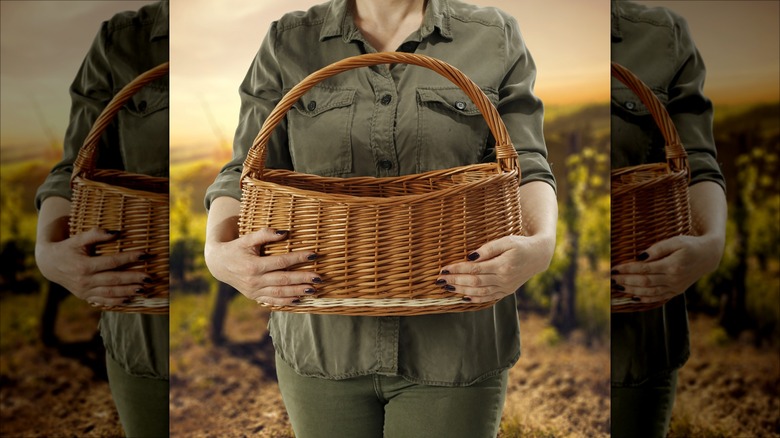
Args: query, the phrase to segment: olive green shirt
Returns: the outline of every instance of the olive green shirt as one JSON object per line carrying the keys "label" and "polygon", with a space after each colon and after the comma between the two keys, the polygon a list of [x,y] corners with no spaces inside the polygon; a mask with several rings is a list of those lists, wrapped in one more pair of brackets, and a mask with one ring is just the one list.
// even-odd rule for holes
{"label": "olive green shirt", "polygon": [[[712,130],[713,105],[703,94],[705,67],[691,37],[686,23],[683,19],[667,9],[656,7],[652,8],[628,2],[612,1],[612,60],[628,68],[647,84],[666,107],[677,129],[688,156],[691,172],[691,184],[707,181],[715,182],[725,189],[725,183],[716,159],[716,151]],[[628,386],[638,385],[655,375],[669,372],[682,366],[690,355],[689,332],[685,296],[679,295],[660,308],[644,312],[628,313],[613,313],[611,321],[611,372],[613,385]],[[652,162],[665,161],[664,140],[647,109],[631,91],[621,83],[612,79],[611,153],[612,167],[616,168]]]}
{"label": "olive green shirt", "polygon": [[[419,67],[398,64],[391,68],[386,65],[349,71],[324,81],[302,97],[275,131],[269,144],[268,167],[293,169],[300,172],[339,177],[366,176],[395,176],[464,165],[494,159],[493,144],[485,121],[463,91],[435,73]],[[401,376],[414,382],[436,385],[464,386],[496,374],[512,366],[521,354],[515,296],[508,296],[490,309],[466,313],[404,317],[358,317],[273,312],[269,329],[279,356],[301,375],[338,379],[375,373]],[[427,55],[449,62],[475,81],[498,108],[520,157],[523,182],[544,181],[554,186],[542,133],[543,106],[532,92],[536,69],[514,19],[496,8],[481,8],[454,1],[429,0],[422,25],[397,50]],[[240,174],[244,158],[265,117],[288,90],[313,71],[346,57],[374,51],[355,25],[346,0],[334,0],[302,12],[290,13],[273,23],[240,89],[242,104],[234,145],[234,160],[226,165],[206,194],[206,205],[220,195],[240,199]]]}
{"label": "olive green shirt", "polygon": [[[69,122],[64,141],[64,153],[62,161],[55,166],[38,190],[35,201],[37,209],[50,195],[71,199],[70,179],[75,158],[94,121],[115,94],[138,75],[168,60],[169,47],[168,28],[168,1],[142,7],[136,12],[120,13],[103,23],[70,88],[72,103]],[[97,168],[123,169],[129,172],[164,177],[169,175],[168,79],[161,79],[143,88],[126,104],[106,131],[99,145]],[[100,330],[108,354],[129,373],[136,376],[164,379],[168,379],[168,316],[102,312]]]}

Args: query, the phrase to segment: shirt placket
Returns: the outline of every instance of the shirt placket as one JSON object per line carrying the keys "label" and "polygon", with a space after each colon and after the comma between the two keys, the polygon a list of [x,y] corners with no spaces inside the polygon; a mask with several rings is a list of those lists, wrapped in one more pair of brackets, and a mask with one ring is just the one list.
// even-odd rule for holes
{"label": "shirt placket", "polygon": [[390,73],[387,65],[380,65],[369,70],[374,91],[374,109],[371,121],[370,144],[375,163],[377,177],[399,176],[399,168],[398,155],[396,150],[394,134],[398,97],[395,83]]}

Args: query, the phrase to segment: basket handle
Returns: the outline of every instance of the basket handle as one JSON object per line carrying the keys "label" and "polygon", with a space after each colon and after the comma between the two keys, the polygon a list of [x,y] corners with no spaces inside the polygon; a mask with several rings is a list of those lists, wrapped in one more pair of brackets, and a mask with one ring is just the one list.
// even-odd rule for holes
{"label": "basket handle", "polygon": [[132,96],[147,84],[168,74],[169,68],[169,63],[165,62],[139,75],[126,85],[114,96],[94,122],[74,162],[71,183],[71,187],[78,175],[90,178],[96,167],[97,157],[97,148],[102,135],[115,116]]}
{"label": "basket handle", "polygon": [[648,108],[656,124],[659,128],[666,142],[665,151],[668,166],[672,172],[686,171],[690,177],[690,171],[687,155],[675,126],[665,107],[648,86],[643,82],[632,72],[618,63],[611,62],[611,74],[637,95],[642,103]]}
{"label": "basket handle", "polygon": [[507,129],[498,112],[481,89],[475,83],[456,68],[446,62],[427,56],[401,52],[381,52],[354,56],[340,60],[312,73],[295,86],[283,97],[265,120],[245,159],[241,180],[248,176],[259,179],[263,175],[268,144],[272,132],[299,98],[318,83],[339,73],[357,68],[381,64],[402,63],[415,65],[427,68],[445,77],[464,91],[480,111],[496,141],[496,159],[502,171],[507,172],[517,169],[519,175],[520,169],[517,159],[518,155],[511,143]]}

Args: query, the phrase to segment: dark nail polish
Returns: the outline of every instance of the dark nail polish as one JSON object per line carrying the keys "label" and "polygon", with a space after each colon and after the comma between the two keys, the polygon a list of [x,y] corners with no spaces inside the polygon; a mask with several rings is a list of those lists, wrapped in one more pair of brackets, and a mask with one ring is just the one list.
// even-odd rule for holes
{"label": "dark nail polish", "polygon": [[446,280],[442,279],[437,279],[435,282],[436,285],[444,285],[446,284]]}
{"label": "dark nail polish", "polygon": [[312,294],[316,293],[316,289],[312,288],[307,288],[303,291],[307,294]]}
{"label": "dark nail polish", "polygon": [[475,260],[479,259],[480,255],[476,252],[473,252],[467,255],[467,259],[471,261],[475,261]]}
{"label": "dark nail polish", "polygon": [[441,275],[446,275],[450,274],[450,271],[445,269],[446,270],[442,270],[441,273]]}
{"label": "dark nail polish", "polygon": [[616,270],[612,270],[611,273],[611,275],[619,275],[619,272]]}
{"label": "dark nail polish", "polygon": [[448,284],[446,285],[444,285],[443,288],[444,290],[449,291],[451,292],[456,290],[457,289],[453,286]]}
{"label": "dark nail polish", "polygon": [[139,288],[135,290],[136,295],[137,294],[141,294],[141,295],[145,293],[145,290],[143,288]]}
{"label": "dark nail polish", "polygon": [[132,303],[133,299],[132,298],[128,298],[124,300],[123,299],[123,304],[128,304]]}
{"label": "dark nail polish", "polygon": [[138,258],[138,260],[147,260],[152,258],[153,257],[151,254],[147,253],[142,253]]}
{"label": "dark nail polish", "polygon": [[611,283],[613,286],[616,285],[616,281],[613,279],[611,279]]}
{"label": "dark nail polish", "polygon": [[145,277],[143,280],[143,282],[148,284],[153,283],[153,279],[152,279],[149,277]]}
{"label": "dark nail polish", "polygon": [[319,277],[315,277],[310,281],[315,284],[320,284],[324,281]]}
{"label": "dark nail polish", "polygon": [[316,260],[318,258],[317,254],[312,254],[307,257],[307,260],[312,261]]}
{"label": "dark nail polish", "polygon": [[649,254],[647,252],[643,252],[637,256],[637,260],[642,261],[643,261],[649,258]]}
{"label": "dark nail polish", "polygon": [[637,296],[633,296],[632,298],[631,296],[631,300],[635,302],[640,302],[641,300],[641,298]]}
{"label": "dark nail polish", "polygon": [[300,299],[296,299],[298,298],[292,300],[292,304],[299,304],[301,302]]}
{"label": "dark nail polish", "polygon": [[120,234],[120,231],[118,230],[106,230],[106,233],[115,236]]}
{"label": "dark nail polish", "polygon": [[277,230],[276,229],[275,234],[280,235],[285,235],[289,233],[289,231],[287,230]]}
{"label": "dark nail polish", "polygon": [[615,284],[615,289],[617,289],[619,291],[625,291],[625,287],[621,285],[617,284],[616,286]]}
{"label": "dark nail polish", "polygon": [[470,297],[465,296],[461,299],[463,300],[461,301],[470,302],[472,301]]}

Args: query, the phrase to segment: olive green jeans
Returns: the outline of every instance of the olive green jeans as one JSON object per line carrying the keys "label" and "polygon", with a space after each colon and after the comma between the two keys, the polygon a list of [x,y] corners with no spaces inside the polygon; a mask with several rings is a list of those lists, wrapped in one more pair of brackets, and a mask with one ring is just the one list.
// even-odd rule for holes
{"label": "olive green jeans", "polygon": [[611,420],[612,424],[611,437],[616,438],[661,438],[666,437],[670,422],[676,391],[678,370],[656,376],[641,385],[632,387],[625,387],[611,386]]}
{"label": "olive green jeans", "polygon": [[508,370],[467,387],[447,387],[416,384],[396,376],[372,375],[342,380],[333,380],[300,376],[277,356],[276,360],[279,385],[288,414],[297,438],[313,438],[350,437],[361,438],[384,437],[388,438],[431,437],[495,438],[498,432],[507,386]]}
{"label": "olive green jeans", "polygon": [[128,373],[115,361],[106,355],[107,370],[112,397],[117,408],[122,426],[127,437],[152,438],[169,437],[169,381],[134,376]]}

